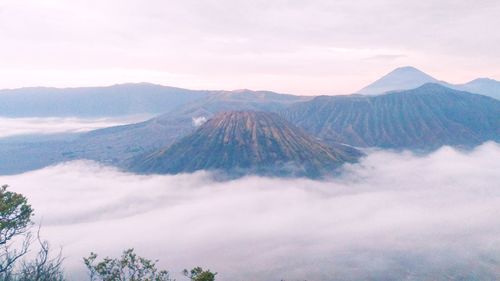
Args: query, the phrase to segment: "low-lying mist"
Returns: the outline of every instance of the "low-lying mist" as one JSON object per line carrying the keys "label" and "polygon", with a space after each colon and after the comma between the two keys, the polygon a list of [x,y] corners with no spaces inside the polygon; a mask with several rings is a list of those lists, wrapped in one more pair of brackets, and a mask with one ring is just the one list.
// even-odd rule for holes
{"label": "low-lying mist", "polygon": [[79,133],[102,128],[121,125],[143,121],[151,117],[148,115],[135,115],[133,116],[97,118],[88,118],[66,117],[48,117],[12,118],[0,117],[0,125],[2,129],[0,132],[0,138],[22,135],[43,134],[72,133]]}
{"label": "low-lying mist", "polygon": [[209,173],[169,176],[143,176],[126,173],[91,162],[71,162],[15,176],[0,177],[0,183],[8,183],[13,190],[27,195],[36,212],[36,221],[42,223],[42,235],[55,246],[63,246],[66,270],[78,281],[84,274],[82,257],[94,251],[102,255],[118,256],[123,249],[133,246],[140,255],[159,260],[160,265],[174,273],[198,265],[218,271],[218,280],[232,281],[243,280],[457,280],[492,280],[500,277],[500,144],[487,143],[471,151],[459,151],[446,147],[426,156],[417,156],[408,152],[399,153],[384,151],[371,152],[360,163],[345,166],[340,176],[324,181],[249,177],[227,182],[215,182]]}

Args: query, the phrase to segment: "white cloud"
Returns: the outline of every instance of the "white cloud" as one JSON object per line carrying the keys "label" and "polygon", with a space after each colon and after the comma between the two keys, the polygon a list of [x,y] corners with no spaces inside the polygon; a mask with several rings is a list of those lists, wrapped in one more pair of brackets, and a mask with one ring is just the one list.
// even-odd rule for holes
{"label": "white cloud", "polygon": [[207,118],[203,116],[199,117],[194,117],[192,118],[192,122],[195,127],[198,127],[204,124],[207,120]]}
{"label": "white cloud", "polygon": [[[176,272],[195,265],[206,266],[219,272],[219,280],[332,280],[397,280],[442,279],[464,274],[473,274],[481,280],[493,280],[500,276],[489,277],[483,272],[498,272],[500,259],[500,176],[499,172],[500,144],[488,143],[466,153],[445,147],[427,156],[381,151],[371,153],[359,164],[347,166],[339,177],[324,181],[249,177],[227,182],[215,182],[208,173],[170,176],[142,176],[126,173],[91,162],[71,162],[20,175],[0,177],[0,183],[9,183],[12,189],[26,194],[36,211],[36,218],[43,221],[43,235],[55,245],[63,245],[67,270],[73,273],[84,271],[80,258],[92,251],[107,255],[118,255],[121,249],[134,246],[140,254],[159,259],[162,266]],[[429,273],[438,278],[426,278]]]}
{"label": "white cloud", "polygon": [[122,125],[142,121],[150,117],[142,116],[126,116],[128,117],[106,118],[60,118],[56,117],[38,118],[10,118],[0,117],[0,126],[3,130],[0,130],[0,138],[20,135],[43,134],[72,133],[77,133],[84,132],[101,128]]}

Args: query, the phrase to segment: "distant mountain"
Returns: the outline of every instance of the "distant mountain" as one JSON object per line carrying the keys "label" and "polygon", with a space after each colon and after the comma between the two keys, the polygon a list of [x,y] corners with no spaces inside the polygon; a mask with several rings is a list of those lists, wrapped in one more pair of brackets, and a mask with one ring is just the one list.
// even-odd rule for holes
{"label": "distant mountain", "polygon": [[418,149],[433,149],[445,145],[475,145],[490,140],[500,141],[500,101],[488,97],[455,90],[436,84],[426,84],[416,89],[375,96],[352,95],[348,96],[321,96],[307,102],[295,104],[280,114],[294,124],[303,128],[310,133],[328,142],[338,142],[361,147],[372,147]]}
{"label": "distant mountain", "polygon": [[280,94],[268,91],[254,91],[243,89],[245,90],[223,91],[212,93],[204,98],[183,105],[164,116],[182,116],[195,117],[199,116],[210,117],[219,112],[230,111],[247,111],[251,110],[256,111],[276,111],[284,108],[296,102],[309,100],[313,98],[309,96],[301,96]]}
{"label": "distant mountain", "polygon": [[401,67],[394,70],[389,73],[371,84],[358,91],[357,93],[367,95],[379,94],[391,91],[411,89],[416,88],[422,85],[428,83],[439,83],[438,80],[423,72],[411,66]]}
{"label": "distant mountain", "polygon": [[132,170],[143,173],[168,173],[172,174],[202,170],[210,170],[223,171],[233,176],[251,173],[274,176],[283,175],[318,177],[325,171],[330,171],[346,162],[354,162],[362,153],[350,147],[338,145],[330,147],[319,142],[274,113],[242,111],[238,112],[227,112],[218,114],[200,127],[196,131],[170,146],[147,155],[136,158],[131,165]]}
{"label": "distant mountain", "polygon": [[252,91],[248,90],[226,91],[191,90],[144,83],[124,84],[105,87],[59,88],[26,88],[7,90],[0,90],[0,116],[9,117],[65,117],[69,116],[78,117],[102,117],[147,114],[154,115],[166,113],[174,110],[189,109],[188,104],[191,108],[202,109],[202,105],[210,103],[220,105],[219,101],[224,99],[229,106],[238,108],[238,104],[249,103],[261,107],[265,105],[266,109],[278,108],[282,105],[302,98],[297,96],[280,94],[266,91]]}
{"label": "distant mountain", "polygon": [[209,91],[196,91],[144,83],[124,84],[105,87],[59,88],[45,88],[41,87],[0,90],[0,116],[15,117],[64,117],[68,116],[87,117],[118,116],[140,114],[160,114],[171,110],[186,103],[205,97]]}
{"label": "distant mountain", "polygon": [[486,78],[479,78],[464,84],[453,84],[438,80],[435,78],[413,67],[402,67],[396,69],[369,85],[358,91],[357,94],[372,95],[376,95],[388,92],[413,89],[421,86],[427,83],[434,83],[442,85],[449,88],[489,96],[500,100],[500,81]]}
{"label": "distant mountain", "polygon": [[454,88],[464,90],[469,92],[476,93],[488,96],[493,97],[500,100],[500,82],[492,79],[486,78],[480,78],[469,82],[465,84],[458,85],[454,85]]}

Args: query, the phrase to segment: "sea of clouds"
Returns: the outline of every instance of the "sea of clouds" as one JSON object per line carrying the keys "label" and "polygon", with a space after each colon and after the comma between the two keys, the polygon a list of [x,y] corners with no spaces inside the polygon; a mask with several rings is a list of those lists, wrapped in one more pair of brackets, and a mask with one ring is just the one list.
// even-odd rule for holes
{"label": "sea of clouds", "polygon": [[492,280],[500,278],[500,144],[486,143],[471,151],[461,151],[446,147],[427,155],[416,155],[409,152],[374,151],[357,164],[345,166],[340,176],[322,181],[252,177],[223,182],[216,181],[207,172],[170,176],[144,176],[127,173],[92,162],[70,162],[19,175],[0,177],[0,183],[10,184],[12,190],[25,194],[36,211],[36,221],[42,223],[42,235],[56,247],[61,246],[66,257],[65,267],[74,280],[85,280],[82,258],[93,251],[103,255],[118,256],[124,248],[134,247],[139,254],[159,260],[159,265],[183,280],[178,274],[184,269],[199,265],[219,272],[218,280],[228,281],[247,280]]}
{"label": "sea of clouds", "polygon": [[0,138],[24,135],[30,135],[45,134],[43,135],[62,133],[80,133],[102,128],[127,124],[143,121],[152,116],[135,115],[137,116],[112,117],[94,118],[60,117],[44,117],[14,118],[0,117],[0,126],[3,130],[0,130]]}

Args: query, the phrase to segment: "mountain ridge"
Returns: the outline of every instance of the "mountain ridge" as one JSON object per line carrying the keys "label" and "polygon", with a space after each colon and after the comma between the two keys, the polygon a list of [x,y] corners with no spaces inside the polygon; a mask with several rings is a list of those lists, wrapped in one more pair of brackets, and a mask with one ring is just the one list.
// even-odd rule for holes
{"label": "mountain ridge", "polygon": [[22,117],[103,117],[149,114],[157,115],[166,113],[188,104],[218,95],[223,95],[236,97],[237,96],[249,99],[260,99],[264,101],[266,97],[272,97],[277,103],[295,99],[299,100],[304,97],[267,91],[237,90],[233,91],[217,90],[193,90],[148,83],[125,83],[102,87],[82,87],[66,88],[44,87],[30,87],[0,90],[0,116],[17,118]]}
{"label": "mountain ridge", "polygon": [[[498,100],[487,97],[446,88],[442,86],[430,84],[410,91],[400,91],[384,95],[368,96],[359,95],[307,97],[269,96],[265,93],[256,95],[246,92],[243,96],[224,93],[212,95],[183,104],[170,112],[140,123],[100,129],[65,139],[57,138],[52,140],[46,139],[38,142],[31,136],[28,143],[3,143],[0,147],[0,173],[18,173],[65,161],[80,159],[89,159],[126,169],[133,158],[139,155],[153,152],[169,146],[195,131],[198,123],[194,119],[208,120],[221,111],[269,111],[276,112],[324,143],[340,143],[360,147],[379,147],[395,149],[432,150],[442,145],[463,146],[470,147],[489,140],[500,141],[500,132],[498,132]],[[407,94],[416,91],[416,95]],[[440,92],[448,93],[443,96]]]}
{"label": "mountain ridge", "polygon": [[391,92],[383,95],[367,96],[362,95],[340,96],[335,97],[327,96],[318,97],[308,102],[298,103],[282,111],[281,115],[294,124],[303,128],[310,133],[326,141],[338,142],[363,147],[401,148],[410,149],[433,149],[443,145],[476,145],[488,140],[500,140],[500,101],[484,96],[451,89],[438,84],[427,83],[417,89]]}

